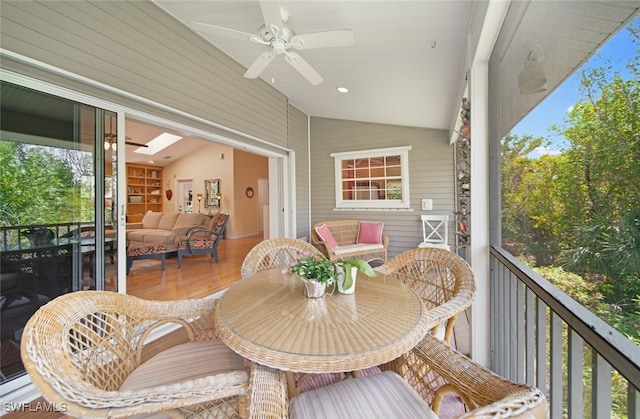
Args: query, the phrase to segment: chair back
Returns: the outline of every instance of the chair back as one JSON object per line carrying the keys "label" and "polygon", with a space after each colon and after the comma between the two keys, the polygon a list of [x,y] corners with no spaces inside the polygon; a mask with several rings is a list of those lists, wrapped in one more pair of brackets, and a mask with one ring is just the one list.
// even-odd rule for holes
{"label": "chair back", "polygon": [[276,267],[284,267],[292,265],[298,260],[300,252],[320,253],[315,247],[306,241],[290,238],[278,238],[274,239],[268,239],[259,243],[251,249],[245,258],[241,267],[241,277],[244,279],[258,272]]}
{"label": "chair back", "polygon": [[418,247],[440,247],[449,250],[448,241],[448,215],[421,215],[423,235],[423,240]]}
{"label": "chair back", "polygon": [[438,248],[413,248],[397,255],[380,267],[374,268],[378,272],[392,276],[408,285],[418,294],[430,312],[429,316],[431,333],[449,342],[457,315],[471,305],[475,291],[475,282],[473,273],[467,262],[454,252]]}
{"label": "chair back", "polygon": [[[80,291],[60,296],[40,308],[29,320],[24,329],[21,344],[21,355],[25,368],[36,387],[47,401],[66,404],[68,415],[75,417],[127,417],[142,413],[190,406],[214,398],[210,393],[198,394],[193,382],[187,387],[175,382],[170,388],[170,398],[164,386],[138,390],[118,391],[126,379],[145,361],[167,348],[181,343],[214,339],[216,335],[213,314],[218,299],[209,298],[171,301],[152,301],[108,291]],[[181,326],[168,335],[163,337],[159,327]],[[233,387],[228,380],[225,385]]]}

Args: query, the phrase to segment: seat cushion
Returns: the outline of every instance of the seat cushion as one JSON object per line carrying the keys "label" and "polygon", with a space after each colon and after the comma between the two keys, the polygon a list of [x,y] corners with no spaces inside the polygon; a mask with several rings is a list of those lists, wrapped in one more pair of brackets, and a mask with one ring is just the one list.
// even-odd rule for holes
{"label": "seat cushion", "polygon": [[157,228],[164,214],[163,212],[158,212],[148,211],[144,216],[142,220],[142,227],[146,229],[153,229]]}
{"label": "seat cushion", "polygon": [[120,388],[120,390],[133,390],[170,384],[233,371],[245,371],[243,359],[217,339],[209,341],[180,344],[159,353],[142,364],[129,375]]}
{"label": "seat cushion", "polygon": [[351,244],[353,245],[339,246],[333,249],[334,253],[337,255],[345,255],[353,253],[364,252],[379,250],[384,250],[384,245],[380,244]]}
{"label": "seat cushion", "polygon": [[410,418],[423,419],[438,418],[427,404],[413,388],[395,372],[386,371],[382,373],[355,379],[350,379],[302,393],[291,400],[290,407],[290,418],[299,419],[304,418],[325,419],[367,419]]}

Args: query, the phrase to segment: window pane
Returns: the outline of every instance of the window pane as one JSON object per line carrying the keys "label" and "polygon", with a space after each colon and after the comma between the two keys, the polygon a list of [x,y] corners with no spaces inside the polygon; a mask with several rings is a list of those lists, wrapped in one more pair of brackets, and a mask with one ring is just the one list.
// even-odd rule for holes
{"label": "window pane", "polygon": [[358,155],[356,159],[346,153],[341,154],[342,159],[336,155],[336,167],[339,171],[340,178],[338,196],[342,200],[336,204],[340,207],[347,207],[362,208],[368,206],[386,208],[409,208],[408,198],[401,188],[405,187],[403,180],[403,165],[408,156],[407,151],[411,148],[407,148],[401,153],[391,153],[387,155],[379,150],[370,156],[362,156],[367,152],[353,152]]}

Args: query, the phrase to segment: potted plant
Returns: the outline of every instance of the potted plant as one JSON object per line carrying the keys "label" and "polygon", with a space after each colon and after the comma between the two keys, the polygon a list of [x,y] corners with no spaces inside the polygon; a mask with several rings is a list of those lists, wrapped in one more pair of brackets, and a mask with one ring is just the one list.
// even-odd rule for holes
{"label": "potted plant", "polygon": [[298,254],[297,262],[286,269],[283,273],[288,274],[295,274],[301,278],[305,286],[306,296],[315,298],[323,296],[327,285],[334,285],[338,274],[336,263],[325,258],[318,253],[312,253],[304,251]]}
{"label": "potted plant", "polygon": [[376,276],[376,272],[372,268],[367,262],[361,259],[341,259],[336,262],[338,263],[340,272],[337,278],[337,284],[338,292],[345,294],[350,294],[354,292],[355,288],[355,281],[357,270],[370,277]]}

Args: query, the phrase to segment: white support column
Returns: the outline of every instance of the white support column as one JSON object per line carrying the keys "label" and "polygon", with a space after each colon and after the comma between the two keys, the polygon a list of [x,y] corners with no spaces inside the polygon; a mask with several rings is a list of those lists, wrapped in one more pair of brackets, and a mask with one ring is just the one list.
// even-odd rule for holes
{"label": "white support column", "polygon": [[475,275],[476,285],[476,295],[471,310],[471,318],[472,336],[470,352],[472,358],[483,365],[488,366],[490,361],[490,334],[489,253],[489,198],[488,113],[488,62],[474,64],[471,69],[470,97],[471,101],[471,139],[470,172],[471,176],[470,201],[470,226],[472,233],[469,260]]}
{"label": "white support column", "polygon": [[470,354],[472,359],[486,367],[490,367],[490,261],[489,168],[489,61],[497,38],[499,34],[510,4],[510,0],[490,0],[484,19],[476,51],[473,57],[470,72],[471,130],[470,175],[471,179],[469,221],[471,232],[471,243],[469,261],[475,275],[476,283],[476,295],[471,310],[471,341]]}

